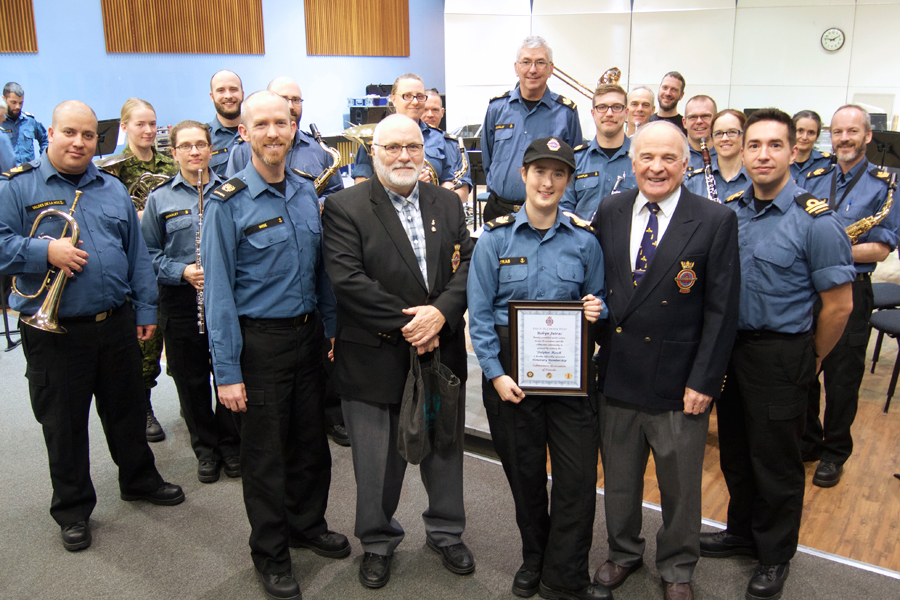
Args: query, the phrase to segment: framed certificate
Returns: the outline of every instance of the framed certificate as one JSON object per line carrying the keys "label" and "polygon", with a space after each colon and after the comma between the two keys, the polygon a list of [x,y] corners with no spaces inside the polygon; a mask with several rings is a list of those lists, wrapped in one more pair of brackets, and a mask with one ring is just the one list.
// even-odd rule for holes
{"label": "framed certificate", "polygon": [[526,394],[558,394],[584,396],[588,394],[588,367],[590,358],[588,344],[588,322],[585,318],[582,301],[538,301],[512,300],[508,302],[511,358],[511,377]]}

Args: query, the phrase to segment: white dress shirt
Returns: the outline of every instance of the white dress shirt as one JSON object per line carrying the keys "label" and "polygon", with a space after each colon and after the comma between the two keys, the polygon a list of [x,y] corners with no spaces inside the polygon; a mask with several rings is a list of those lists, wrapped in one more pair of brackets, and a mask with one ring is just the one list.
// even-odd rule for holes
{"label": "white dress shirt", "polygon": [[[630,263],[633,271],[644,232],[648,226],[650,211],[647,205],[649,201],[640,190],[633,205],[630,241]],[[679,201],[682,187],[680,185],[673,193],[658,203],[660,209],[657,214],[658,226],[657,247],[662,240],[668,225]]]}

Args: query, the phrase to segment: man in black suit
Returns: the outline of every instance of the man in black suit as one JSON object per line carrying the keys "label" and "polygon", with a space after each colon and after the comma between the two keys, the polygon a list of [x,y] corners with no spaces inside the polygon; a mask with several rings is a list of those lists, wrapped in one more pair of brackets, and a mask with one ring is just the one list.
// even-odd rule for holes
{"label": "man in black suit", "polygon": [[699,555],[700,512],[702,465],[712,399],[720,394],[737,324],[740,283],[737,221],[726,207],[691,193],[680,184],[690,156],[686,137],[670,123],[661,120],[641,127],[633,139],[630,153],[638,188],[602,199],[593,224],[602,248],[607,276],[609,319],[602,327],[599,368],[601,451],[606,486],[605,505],[609,548],[609,559],[595,572],[595,581],[614,589],[643,564],[644,541],[641,535],[641,506],[644,474],[650,450],[654,456],[661,495],[664,524],[657,533],[657,568],[663,581],[664,599],[692,599],[690,580]]}
{"label": "man in black suit", "polygon": [[380,122],[373,136],[373,162],[377,176],[327,198],[323,212],[325,261],[338,303],[334,358],[338,390],[351,443],[357,487],[356,532],[365,552],[358,576],[364,587],[381,588],[389,580],[391,555],[405,534],[394,517],[407,464],[396,449],[400,403],[410,364],[411,345],[425,360],[440,345],[440,360],[462,380],[456,413],[456,441],[448,450],[433,451],[421,461],[421,476],[429,497],[429,508],[423,513],[428,546],[440,555],[445,568],[460,575],[475,571],[474,558],[460,538],[465,526],[462,483],[462,445],[465,409],[464,390],[467,369],[465,343],[466,282],[473,245],[466,227],[465,214],[457,196],[448,190],[418,181],[424,162],[423,136],[417,124],[404,115],[393,115]]}

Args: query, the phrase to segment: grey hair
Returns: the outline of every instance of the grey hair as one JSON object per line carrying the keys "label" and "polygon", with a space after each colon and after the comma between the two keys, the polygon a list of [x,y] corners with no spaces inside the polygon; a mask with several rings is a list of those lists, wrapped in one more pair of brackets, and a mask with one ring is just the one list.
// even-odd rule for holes
{"label": "grey hair", "polygon": [[683,143],[682,147],[683,149],[681,158],[682,162],[690,158],[690,146],[686,136],[677,126],[667,121],[661,120],[649,122],[638,128],[635,134],[631,139],[631,145],[629,149],[629,156],[633,161],[636,157],[636,150],[640,144],[643,136],[649,131],[659,127],[668,127],[679,134]]}
{"label": "grey hair", "polygon": [[531,49],[544,48],[546,49],[549,62],[553,63],[553,52],[546,40],[542,37],[537,35],[533,35],[525,38],[516,53],[516,60],[518,61],[520,52],[526,48]]}
{"label": "grey hair", "polygon": [[3,90],[3,96],[7,96],[13,94],[20,97],[24,97],[24,90],[18,83],[14,82],[9,82],[4,85]]}
{"label": "grey hair", "polygon": [[846,104],[837,109],[832,118],[832,122],[835,115],[840,112],[847,109],[855,109],[859,111],[863,114],[864,120],[865,130],[868,134],[868,132],[872,131],[871,120],[870,113],[862,107],[856,104]]}
{"label": "grey hair", "polygon": [[637,86],[632,89],[629,93],[629,95],[634,92],[641,90],[644,90],[648,92],[652,95],[653,97],[654,93],[651,89],[646,86]]}
{"label": "grey hair", "polygon": [[398,124],[404,120],[405,120],[414,125],[415,125],[419,138],[423,143],[424,141],[421,131],[415,121],[404,115],[400,114],[392,114],[381,120],[376,126],[373,135],[373,143],[377,143],[381,141],[383,130],[386,125],[394,124]]}

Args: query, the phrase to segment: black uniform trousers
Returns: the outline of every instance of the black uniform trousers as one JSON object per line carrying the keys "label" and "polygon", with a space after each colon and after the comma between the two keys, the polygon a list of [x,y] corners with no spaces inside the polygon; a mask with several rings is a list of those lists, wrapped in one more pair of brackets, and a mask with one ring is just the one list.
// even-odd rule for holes
{"label": "black uniform trousers", "polygon": [[[513,495],[517,523],[522,540],[523,563],[527,569],[542,572],[542,581],[553,587],[578,591],[590,585],[589,560],[595,511],[599,439],[596,404],[586,397],[528,395],[518,404],[502,401],[491,382],[482,376],[483,397],[495,450],[500,458]],[[509,369],[507,328],[497,327],[502,347],[500,358],[506,373]],[[548,505],[547,482],[547,451],[549,445],[553,481]]]}
{"label": "black uniform trousers", "polygon": [[800,443],[805,424],[808,387],[815,374],[814,337],[812,333],[794,334],[740,331],[733,349],[722,396],[717,402],[720,463],[730,495],[727,517],[727,532],[755,541],[761,565],[783,564],[793,557],[797,548],[805,485],[805,473],[800,452]]}
{"label": "black uniform trousers", "polygon": [[88,424],[91,399],[96,396],[96,406],[111,457],[119,469],[119,488],[122,493],[137,495],[153,492],[164,483],[155,466],[154,457],[145,436],[146,415],[141,404],[145,393],[141,369],[141,352],[137,340],[135,314],[130,303],[126,302],[99,323],[92,316],[85,319],[59,319],[67,334],[48,333],[19,322],[33,412],[42,427],[48,454],[51,480],[53,491],[50,514],[61,525],[87,520],[96,504],[96,494],[90,478]]}
{"label": "black uniform trousers", "polygon": [[[852,284],[853,308],[842,336],[822,363],[825,393],[824,427],[820,415],[821,386],[817,376],[810,385],[806,427],[801,448],[804,454],[818,454],[821,460],[838,464],[844,464],[851,454],[853,446],[851,430],[858,408],[859,391],[865,371],[866,359],[865,355],[869,337],[869,322],[874,306],[874,300],[870,273],[859,274]],[[814,312],[816,319],[821,309],[821,300],[817,300]]]}
{"label": "black uniform trousers", "polygon": [[245,505],[251,527],[249,544],[254,565],[261,573],[274,574],[291,570],[289,538],[315,537],[327,531],[325,515],[331,478],[331,457],[323,423],[322,404],[323,386],[320,337],[316,335],[316,314],[311,313],[292,319],[241,319],[243,346],[241,366],[247,399],[247,412],[236,414],[240,425],[242,481]]}
{"label": "black uniform trousers", "polygon": [[163,332],[165,344],[168,369],[174,381],[177,390],[182,413],[188,429],[192,448],[199,461],[220,461],[226,457],[238,456],[240,452],[240,439],[231,411],[213,398],[210,382],[211,367],[207,333],[199,334],[196,295],[196,289],[190,285],[173,286],[161,285],[159,297],[159,325]]}

